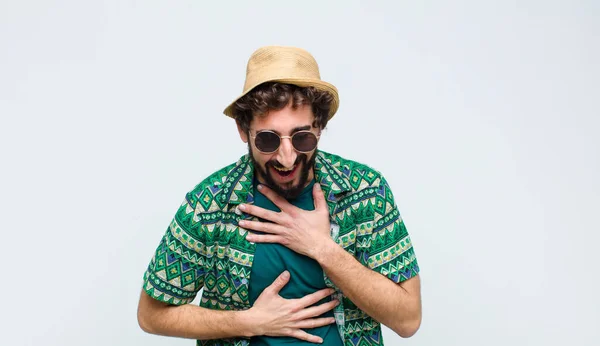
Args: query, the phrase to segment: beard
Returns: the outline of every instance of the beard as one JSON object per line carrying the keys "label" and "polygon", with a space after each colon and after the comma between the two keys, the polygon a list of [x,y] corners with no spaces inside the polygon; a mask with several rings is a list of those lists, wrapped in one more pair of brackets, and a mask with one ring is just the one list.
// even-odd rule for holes
{"label": "beard", "polygon": [[284,167],[275,160],[271,160],[265,163],[264,168],[255,160],[252,149],[250,144],[248,144],[249,155],[251,160],[258,175],[263,178],[267,186],[273,190],[279,195],[287,200],[296,198],[300,194],[307,184],[310,171],[314,166],[316,155],[316,148],[315,150],[310,158],[308,158],[307,154],[299,153],[295,162],[294,165],[301,165],[301,170],[298,172],[299,176],[298,183],[294,185],[294,182],[286,183],[282,185],[276,183],[269,168],[272,167]]}

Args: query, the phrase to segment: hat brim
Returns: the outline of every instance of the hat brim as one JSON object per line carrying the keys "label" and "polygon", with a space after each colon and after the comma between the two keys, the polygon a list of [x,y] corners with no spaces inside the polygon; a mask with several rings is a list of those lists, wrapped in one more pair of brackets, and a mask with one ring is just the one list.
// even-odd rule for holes
{"label": "hat brim", "polygon": [[267,82],[277,82],[296,85],[302,87],[307,87],[312,86],[319,90],[325,91],[331,94],[333,98],[329,113],[328,119],[331,119],[336,113],[339,107],[339,97],[337,88],[331,84],[318,79],[305,79],[283,78],[272,78],[274,79],[265,80],[252,86],[245,92],[240,95],[235,99],[224,109],[223,113],[231,118],[235,118],[233,114],[234,106],[235,102],[236,102],[255,88],[260,85]]}

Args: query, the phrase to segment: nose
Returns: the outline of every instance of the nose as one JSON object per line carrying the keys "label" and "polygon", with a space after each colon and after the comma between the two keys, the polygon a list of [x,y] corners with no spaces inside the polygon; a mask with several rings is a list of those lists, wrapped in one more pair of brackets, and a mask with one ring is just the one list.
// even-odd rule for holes
{"label": "nose", "polygon": [[295,162],[297,157],[297,154],[291,142],[291,138],[282,138],[281,143],[279,149],[277,153],[277,161],[281,164],[286,168],[291,168]]}

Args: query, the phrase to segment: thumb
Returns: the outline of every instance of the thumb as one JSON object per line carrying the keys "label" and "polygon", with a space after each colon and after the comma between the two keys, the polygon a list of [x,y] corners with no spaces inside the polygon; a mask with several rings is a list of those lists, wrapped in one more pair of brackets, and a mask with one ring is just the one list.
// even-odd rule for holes
{"label": "thumb", "polygon": [[313,195],[315,207],[316,210],[319,210],[323,209],[327,210],[327,202],[326,204],[324,193],[320,185],[317,181],[314,185],[313,190]]}
{"label": "thumb", "polygon": [[287,271],[283,271],[275,280],[269,287],[269,288],[274,294],[278,294],[283,287],[289,282],[290,276],[289,272]]}

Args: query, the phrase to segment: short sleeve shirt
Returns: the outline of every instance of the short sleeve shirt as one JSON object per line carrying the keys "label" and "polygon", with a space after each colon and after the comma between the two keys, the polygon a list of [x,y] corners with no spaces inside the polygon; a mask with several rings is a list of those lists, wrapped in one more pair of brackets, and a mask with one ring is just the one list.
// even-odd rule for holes
{"label": "short sleeve shirt", "polygon": [[[159,243],[144,275],[143,290],[153,298],[170,304],[179,305],[191,302],[202,288],[200,307],[218,310],[242,310],[250,308],[249,287],[256,245],[246,240],[247,230],[239,226],[238,222],[243,219],[256,220],[254,216],[243,213],[238,209],[241,203],[254,203],[253,181],[255,169],[247,153],[235,162],[210,175],[188,192]],[[418,275],[420,271],[411,240],[397,206],[392,190],[382,174],[366,165],[318,149],[314,167],[315,177],[325,193],[330,215],[332,239],[360,263],[397,283],[404,281]],[[325,285],[334,289],[341,303],[334,309],[336,325],[345,345],[384,345],[380,323],[366,314],[341,292],[324,273]],[[198,340],[197,345],[223,345],[248,346],[250,339],[241,337],[232,339]]]}

